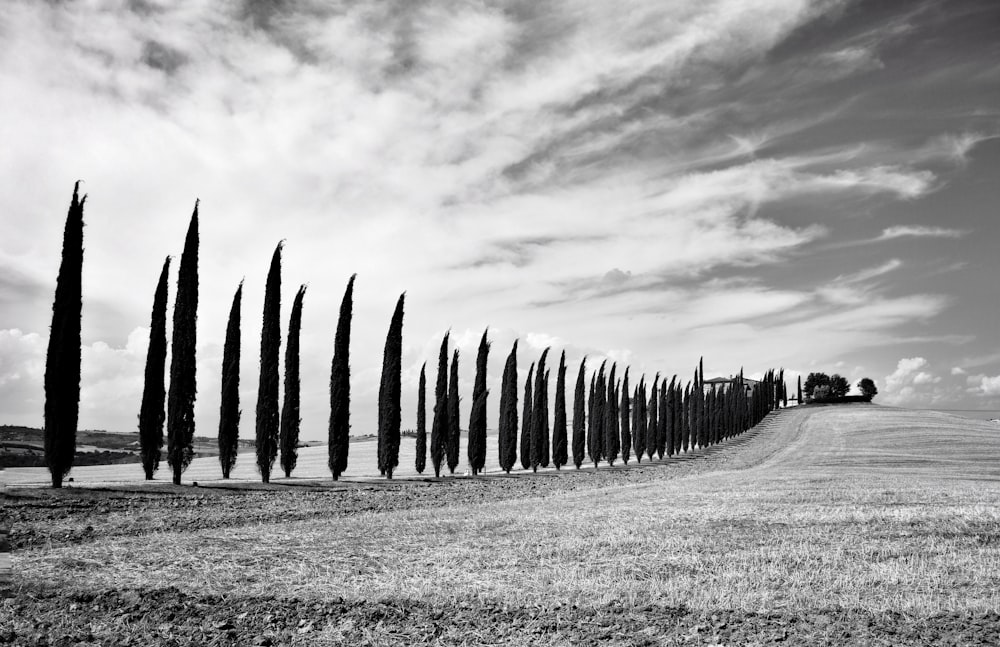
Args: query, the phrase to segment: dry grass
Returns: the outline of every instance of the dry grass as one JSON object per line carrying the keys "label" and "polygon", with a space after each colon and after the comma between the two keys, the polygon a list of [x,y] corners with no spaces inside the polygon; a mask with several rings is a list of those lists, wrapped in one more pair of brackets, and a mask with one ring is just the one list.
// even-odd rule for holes
{"label": "dry grass", "polygon": [[643,604],[754,611],[838,606],[875,612],[892,610],[921,615],[950,611],[983,611],[1000,609],[1000,480],[995,473],[1000,441],[985,425],[879,408],[822,409],[811,416],[800,415],[771,439],[785,447],[754,467],[654,483],[567,494],[547,499],[518,500],[307,521],[185,533],[175,531],[16,554],[15,570],[56,585],[88,588],[175,587],[201,593],[358,600],[390,598],[487,603],[497,606]]}

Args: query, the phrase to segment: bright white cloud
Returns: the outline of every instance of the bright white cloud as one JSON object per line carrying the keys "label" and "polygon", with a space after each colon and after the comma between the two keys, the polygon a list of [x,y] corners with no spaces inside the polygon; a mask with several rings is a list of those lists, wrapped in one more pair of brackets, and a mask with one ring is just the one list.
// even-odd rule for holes
{"label": "bright white cloud", "polygon": [[969,232],[965,230],[951,228],[919,226],[903,226],[895,226],[884,229],[882,233],[876,240],[881,241],[908,237],[915,238],[960,238],[966,236]]}

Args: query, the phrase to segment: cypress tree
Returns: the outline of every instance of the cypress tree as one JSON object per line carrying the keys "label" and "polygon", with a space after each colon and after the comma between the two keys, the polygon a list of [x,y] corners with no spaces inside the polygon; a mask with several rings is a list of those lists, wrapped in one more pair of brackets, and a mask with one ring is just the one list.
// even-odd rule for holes
{"label": "cypress tree", "polygon": [[669,415],[666,399],[667,387],[668,386],[665,377],[660,384],[660,389],[658,395],[658,423],[656,436],[657,440],[656,445],[656,452],[659,459],[662,460],[666,452],[667,431]]}
{"label": "cypress tree", "polygon": [[659,372],[654,377],[654,381],[651,388],[647,408],[648,422],[645,441],[647,457],[651,460],[656,452],[656,445],[658,426],[658,412]]}
{"label": "cypress tree", "polygon": [[328,432],[328,464],[333,480],[337,481],[348,465],[350,433],[350,371],[349,356],[353,300],[353,289],[356,273],[349,278],[340,308],[337,328],[334,341],[334,351],[331,366],[330,391],[330,414]]}
{"label": "cypress tree", "polygon": [[644,410],[644,376],[641,376],[639,384],[635,388],[633,396],[633,419],[632,423],[633,439],[633,445],[637,462],[641,463],[645,448],[646,424]]}
{"label": "cypress tree", "polygon": [[685,387],[681,404],[682,428],[682,449],[686,454],[691,447],[691,433],[690,404],[691,386],[689,382]]}
{"label": "cypress tree", "polygon": [[459,351],[457,347],[453,352],[449,383],[448,400],[447,404],[448,408],[447,464],[450,472],[452,475],[459,462],[460,450],[460,402],[458,377],[459,373]]}
{"label": "cypress tree", "polygon": [[399,296],[390,324],[384,349],[383,366],[379,392],[378,415],[378,433],[379,445],[378,468],[388,479],[392,479],[394,469],[398,466],[401,424],[401,373],[402,339],[405,293]]}
{"label": "cypress tree", "polygon": [[449,433],[448,424],[448,346],[450,331],[444,335],[439,354],[439,359],[435,393],[435,404],[433,414],[430,451],[435,477],[440,477],[442,463],[445,457]]}
{"label": "cypress tree", "polygon": [[631,446],[632,442],[631,435],[630,421],[631,413],[629,391],[629,383],[628,378],[629,368],[627,367],[623,378],[621,390],[621,397],[619,406],[620,420],[620,428],[621,440],[620,438],[622,460],[627,465],[630,458]]}
{"label": "cypress tree", "polygon": [[616,363],[613,363],[607,383],[607,397],[605,405],[605,458],[611,467],[618,458],[620,448],[620,439],[619,434],[617,400]]}
{"label": "cypress tree", "polygon": [[587,454],[594,463],[596,469],[599,459],[598,448],[595,438],[594,410],[595,406],[596,376],[596,371],[591,377],[589,389],[589,395],[587,403]]}
{"label": "cypress tree", "polygon": [[144,374],[144,387],[139,416],[139,434],[140,450],[146,480],[152,480],[159,466],[163,441],[163,427],[165,419],[165,373],[167,346],[166,333],[166,319],[168,280],[170,257],[168,256],[163,265],[155,293],[151,318],[149,343]]}
{"label": "cypress tree", "polygon": [[675,391],[676,373],[672,377],[666,392],[665,400],[666,410],[665,414],[667,421],[664,440],[665,450],[668,457],[674,455],[675,451],[676,425],[676,414],[677,414],[674,397]]}
{"label": "cypress tree", "polygon": [[476,364],[476,373],[473,391],[473,403],[469,425],[468,456],[469,464],[473,475],[480,474],[485,465],[486,453],[486,428],[487,424],[486,393],[487,363],[490,343],[487,339],[488,328],[484,332],[478,350]]}
{"label": "cypress tree", "polygon": [[540,466],[544,468],[548,467],[550,463],[550,436],[549,413],[549,399],[548,395],[550,379],[550,370],[546,369],[544,379],[542,393],[542,405],[541,409],[542,413],[541,420],[542,420],[541,449]]}
{"label": "cypress tree", "polygon": [[562,351],[557,372],[554,417],[554,424],[552,438],[552,461],[557,470],[567,463],[568,458],[567,435],[567,424],[565,390],[565,375],[566,371],[565,358],[565,351]]}
{"label": "cypress tree", "polygon": [[499,464],[506,473],[510,472],[517,459],[518,420],[517,407],[517,341],[516,339],[506,361],[502,379],[499,423],[498,428]]}
{"label": "cypress tree", "polygon": [[426,465],[427,443],[426,418],[426,377],[425,372],[426,366],[426,362],[422,365],[419,378],[418,389],[417,421],[416,440],[416,447],[415,468],[418,474],[422,474]]}
{"label": "cypress tree", "polygon": [[63,480],[72,468],[75,456],[75,445],[79,411],[82,343],[81,338],[83,237],[83,214],[86,197],[79,198],[77,181],[74,189],[64,228],[62,254],[52,309],[52,317],[46,359],[44,382],[45,399],[44,410],[44,450],[53,488],[61,488]]}
{"label": "cypress tree", "polygon": [[802,404],[802,380],[800,374],[797,381],[797,404]]}
{"label": "cypress tree", "polygon": [[607,379],[604,372],[606,361],[605,359],[599,368],[594,393],[594,409],[593,413],[594,425],[594,436],[596,449],[594,457],[595,466],[606,457],[606,415],[605,410],[607,402]]}
{"label": "cypress tree", "polygon": [[256,414],[256,456],[263,483],[268,483],[277,451],[279,428],[279,412],[278,407],[279,385],[280,320],[281,254],[283,240],[277,246],[274,252],[266,282],[262,325],[260,359],[260,373]]}
{"label": "cypress tree", "polygon": [[532,417],[533,411],[532,406],[532,393],[533,377],[535,365],[532,362],[524,386],[524,399],[521,426],[522,426],[520,440],[520,462],[522,469],[528,469],[532,463]]}
{"label": "cypress tree", "polygon": [[[543,454],[547,454],[547,447],[545,429],[547,422],[548,415],[545,398],[547,389],[545,363],[550,348],[545,348],[538,363],[535,379],[532,413],[531,418],[532,422],[530,440],[531,451],[530,458],[530,465],[533,471],[537,471],[538,467],[543,464]],[[548,462],[548,457],[545,455],[545,466]]]}
{"label": "cypress tree", "polygon": [[241,337],[241,329],[240,324],[243,281],[242,280],[234,296],[228,321],[223,356],[221,397],[220,402],[220,416],[218,437],[220,462],[223,478],[228,479],[236,462],[238,454],[238,438],[241,413],[239,406],[240,355]]}
{"label": "cypress tree", "polygon": [[198,301],[198,201],[196,201],[179,266],[178,283],[174,307],[171,363],[167,410],[167,460],[173,471],[173,484],[180,485],[181,475],[193,458],[193,438],[195,429],[194,406],[197,391],[196,384],[196,328]]}
{"label": "cypress tree", "polygon": [[289,478],[297,463],[297,451],[300,429],[300,369],[299,344],[303,301],[306,287],[302,285],[297,292],[290,317],[285,357],[284,396],[280,417],[280,424],[279,428],[280,462],[286,478]]}
{"label": "cypress tree", "polygon": [[572,442],[573,460],[576,469],[580,469],[585,457],[586,446],[585,413],[585,394],[586,382],[585,378],[586,366],[586,356],[581,361],[575,388],[574,397],[573,432]]}

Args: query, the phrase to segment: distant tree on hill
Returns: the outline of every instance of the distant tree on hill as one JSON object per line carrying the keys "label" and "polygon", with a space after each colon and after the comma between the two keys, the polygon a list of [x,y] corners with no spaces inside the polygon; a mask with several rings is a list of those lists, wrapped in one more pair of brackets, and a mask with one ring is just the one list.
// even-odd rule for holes
{"label": "distant tree on hill", "polygon": [[648,427],[647,414],[647,409],[645,396],[646,390],[644,374],[635,390],[633,401],[634,415],[634,422],[632,431],[633,439],[633,445],[637,462],[641,463],[646,449],[646,439]]}
{"label": "distant tree on hill", "polygon": [[260,355],[260,374],[256,412],[256,451],[257,463],[263,482],[268,483],[278,447],[279,425],[279,385],[280,316],[281,263],[282,240],[277,246],[274,252],[266,282],[265,290]]}
{"label": "distant tree on hill", "polygon": [[284,397],[280,417],[280,462],[286,478],[289,478],[297,463],[297,452],[300,430],[300,337],[303,302],[306,286],[301,285],[294,300],[289,325],[285,357]]}
{"label": "distant tree on hill", "polygon": [[802,405],[803,401],[803,391],[802,378],[800,374],[797,380],[797,403]]}
{"label": "distant tree on hill", "polygon": [[450,333],[445,333],[440,349],[435,392],[435,403],[433,414],[430,449],[432,463],[436,477],[440,477],[442,463],[445,458],[447,441],[449,435],[448,426],[448,345]]}
{"label": "distant tree on hill", "polygon": [[220,400],[220,416],[218,437],[219,457],[223,478],[228,479],[237,459],[238,447],[239,422],[241,415],[239,404],[240,354],[241,338],[241,307],[243,282],[241,281],[234,296],[229,316],[223,354],[221,395]]}
{"label": "distant tree on hill", "polygon": [[567,463],[568,458],[567,435],[567,423],[565,389],[565,379],[566,373],[565,350],[561,354],[557,372],[556,389],[554,411],[554,423],[552,437],[552,461],[557,470]]}
{"label": "distant tree on hill", "polygon": [[850,389],[850,384],[846,378],[837,374],[835,374],[830,377],[830,391],[832,396],[838,398],[846,396]]}
{"label": "distant tree on hill", "polygon": [[166,319],[169,265],[169,255],[163,265],[155,293],[151,317],[150,334],[145,368],[143,392],[139,416],[139,439],[143,465],[146,480],[151,480],[159,465],[163,440],[163,429],[165,418],[165,374],[167,347],[166,330]]}
{"label": "distant tree on hill", "polygon": [[426,365],[426,361],[421,368],[418,385],[417,423],[416,436],[416,445],[415,468],[418,474],[422,474],[426,466],[427,444],[426,415],[426,377],[425,373]]}
{"label": "distant tree on hill", "polygon": [[533,471],[537,471],[538,466],[545,467],[549,464],[548,432],[547,381],[548,374],[545,365],[549,348],[545,348],[539,360],[535,375],[535,383],[531,418],[532,424],[530,440],[531,446],[531,458],[530,463]]}
{"label": "distant tree on hill", "polygon": [[809,398],[815,397],[814,390],[820,386],[830,386],[830,376],[824,373],[818,372],[813,372],[808,375],[805,383],[803,387],[803,391],[806,397]]}
{"label": "distant tree on hill", "polygon": [[486,453],[486,432],[487,420],[486,397],[487,392],[486,385],[488,355],[491,343],[487,340],[488,328],[483,334],[478,350],[476,364],[476,372],[473,391],[473,403],[470,415],[468,444],[467,451],[470,468],[473,475],[480,474],[485,465]]}
{"label": "distant tree on hill", "polygon": [[648,401],[647,411],[648,419],[645,442],[647,457],[651,460],[656,452],[657,446],[658,418],[659,382],[659,374],[654,375],[654,381],[652,385]]}
{"label": "distant tree on hill", "polygon": [[193,458],[193,439],[195,430],[196,368],[196,331],[198,300],[198,250],[199,246],[198,221],[198,203],[196,200],[179,265],[178,282],[174,305],[170,376],[167,410],[167,460],[173,471],[173,484],[180,484],[182,474]]}
{"label": "distant tree on hill", "polygon": [[586,455],[586,420],[585,416],[586,404],[586,356],[581,361],[576,382],[574,394],[573,433],[572,441],[573,461],[576,469],[580,469]]}
{"label": "distant tree on hill", "polygon": [[499,465],[508,474],[517,460],[518,432],[517,394],[518,387],[517,374],[517,340],[515,340],[506,362],[502,378],[498,433]]}
{"label": "distant tree on hill", "polygon": [[72,468],[75,456],[76,438],[79,410],[82,348],[81,333],[82,302],[83,216],[86,196],[79,200],[77,181],[74,189],[64,228],[62,256],[56,283],[44,378],[44,452],[53,488],[61,488],[63,480]]}
{"label": "distant tree on hill", "polygon": [[401,419],[401,375],[402,333],[404,313],[405,292],[398,299],[390,324],[384,348],[383,365],[379,391],[378,414],[378,435],[379,443],[378,468],[388,479],[392,479],[394,470],[398,465]]}
{"label": "distant tree on hill", "polygon": [[616,374],[617,364],[613,363],[607,379],[607,394],[604,405],[604,431],[605,435],[604,446],[604,456],[610,466],[614,466],[620,452],[620,438],[619,421]]}
{"label": "distant tree on hill", "polygon": [[857,386],[863,396],[869,401],[878,393],[875,383],[869,378],[865,377],[858,382]]}
{"label": "distant tree on hill", "polygon": [[350,277],[341,304],[334,343],[334,352],[331,367],[330,392],[330,414],[328,432],[328,466],[331,471],[333,480],[338,480],[340,475],[345,471],[348,465],[350,430],[350,375],[349,354],[355,274]]}

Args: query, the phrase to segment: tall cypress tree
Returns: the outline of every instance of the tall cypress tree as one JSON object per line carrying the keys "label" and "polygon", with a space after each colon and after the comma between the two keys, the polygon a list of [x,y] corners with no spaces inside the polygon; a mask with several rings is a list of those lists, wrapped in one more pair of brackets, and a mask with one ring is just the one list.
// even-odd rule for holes
{"label": "tall cypress tree", "polygon": [[585,410],[586,406],[586,382],[585,378],[586,366],[586,356],[581,361],[575,388],[574,397],[573,430],[572,445],[574,466],[579,470],[585,458],[586,444]]}
{"label": "tall cypress tree", "polygon": [[484,331],[477,353],[476,370],[473,392],[473,406],[470,414],[468,447],[467,451],[469,463],[472,474],[476,475],[480,473],[485,465],[486,451],[486,428],[487,424],[486,393],[487,363],[490,343],[487,339],[488,329]]}
{"label": "tall cypress tree", "polygon": [[418,474],[422,474],[426,466],[427,444],[426,415],[426,377],[425,373],[426,365],[426,361],[421,368],[419,379],[418,389],[417,419],[415,468]]}
{"label": "tall cypress tree", "polygon": [[551,431],[549,421],[549,397],[550,369],[546,369],[544,377],[542,393],[542,404],[541,408],[542,414],[542,422],[540,466],[544,468],[549,467],[551,455],[550,439]]}
{"label": "tall cypress tree", "polygon": [[82,343],[81,338],[83,240],[83,214],[86,197],[79,198],[77,181],[74,189],[64,228],[62,255],[52,309],[52,320],[47,350],[44,380],[45,401],[44,408],[44,450],[53,488],[61,488],[63,480],[72,468],[75,456],[75,445],[79,411]]}
{"label": "tall cypress tree", "polygon": [[449,433],[448,424],[448,345],[450,332],[446,332],[443,338],[439,354],[439,358],[435,392],[435,403],[433,414],[430,451],[432,463],[436,477],[440,477],[442,463],[445,458]]}
{"label": "tall cypress tree", "polygon": [[802,397],[802,380],[800,374],[797,381],[797,404],[803,404]]}
{"label": "tall cypress tree", "polygon": [[460,449],[460,406],[459,383],[459,351],[456,347],[453,352],[448,389],[448,428],[447,451],[447,462],[449,473],[453,474],[459,463]]}
{"label": "tall cypress tree", "polygon": [[378,415],[378,431],[379,445],[378,468],[388,479],[392,479],[394,470],[398,465],[401,425],[401,378],[402,334],[405,292],[399,298],[391,320],[384,349],[383,367],[379,392]]}
{"label": "tall cypress tree", "polygon": [[645,440],[647,456],[651,461],[656,451],[656,443],[658,427],[658,404],[659,374],[657,373],[654,378],[648,401],[647,411],[648,417],[648,421]]}
{"label": "tall cypress tree", "polygon": [[594,459],[596,467],[600,460],[604,459],[606,454],[606,443],[605,432],[606,424],[605,409],[607,402],[607,380],[604,371],[606,364],[606,360],[604,360],[599,368],[593,396],[594,402],[593,418],[594,422],[594,432],[595,452]]}
{"label": "tall cypress tree", "polygon": [[595,398],[597,373],[596,372],[591,375],[589,390],[589,396],[587,402],[587,454],[594,463],[596,469],[598,465],[599,457],[599,448],[595,436],[595,417],[594,412],[596,403]]}
{"label": "tall cypress tree", "polygon": [[280,417],[279,437],[280,453],[280,462],[286,478],[289,478],[297,463],[297,452],[300,429],[300,363],[299,344],[303,302],[306,286],[302,285],[297,292],[290,317],[285,357],[284,396]]}
{"label": "tall cypress tree", "polygon": [[677,413],[675,399],[675,390],[676,374],[672,376],[669,386],[666,388],[666,396],[665,400],[667,421],[664,442],[667,456],[671,456],[675,453],[677,418]]}
{"label": "tall cypress tree", "polygon": [[[542,465],[543,453],[547,453],[545,428],[547,424],[548,415],[545,398],[547,389],[545,384],[546,376],[545,361],[550,348],[545,348],[538,363],[535,379],[532,414],[532,425],[530,441],[531,449],[530,464],[533,471],[537,471],[538,466]],[[544,462],[548,464],[547,455]]]}
{"label": "tall cypress tree", "polygon": [[518,421],[517,404],[517,392],[518,388],[517,373],[517,341],[516,339],[506,361],[502,379],[499,421],[498,429],[499,465],[508,474],[517,460]]}
{"label": "tall cypress tree", "polygon": [[328,430],[328,466],[335,482],[348,466],[350,431],[350,371],[349,356],[353,300],[353,289],[356,273],[349,278],[340,308],[337,328],[335,333],[333,358],[331,365],[330,392],[330,414]]}
{"label": "tall cypress tree", "polygon": [[567,439],[567,430],[565,388],[565,376],[566,372],[565,357],[565,351],[562,351],[557,372],[556,388],[554,412],[554,422],[552,440],[552,461],[557,470],[567,463],[568,456]]}
{"label": "tall cypress tree", "polygon": [[532,416],[533,412],[532,401],[532,390],[535,365],[532,362],[524,386],[524,399],[521,425],[520,446],[519,456],[522,469],[528,469],[532,463]]}
{"label": "tall cypress tree", "polygon": [[150,334],[145,369],[143,393],[139,416],[139,434],[140,450],[146,480],[151,480],[159,465],[163,440],[163,427],[165,419],[165,373],[167,348],[166,331],[166,320],[168,281],[170,259],[168,255],[163,265],[155,293],[151,317]]}
{"label": "tall cypress tree", "polygon": [[669,416],[667,404],[667,382],[665,378],[660,382],[660,390],[658,396],[658,418],[656,450],[657,456],[661,461],[666,453],[668,417]]}
{"label": "tall cypress tree", "polygon": [[645,441],[648,427],[646,417],[644,374],[641,378],[634,395],[633,436],[633,444],[637,462],[641,463],[645,450]]}
{"label": "tall cypress tree", "polygon": [[629,373],[629,367],[627,367],[623,378],[621,390],[621,398],[619,408],[620,414],[621,454],[623,462],[627,465],[630,457],[632,442],[630,424],[631,415],[629,385],[628,375]]}
{"label": "tall cypress tree", "polygon": [[234,296],[228,321],[223,356],[219,430],[218,434],[219,456],[223,479],[228,479],[237,460],[239,425],[241,414],[239,406],[240,357],[241,335],[241,307],[243,282],[241,281]]}
{"label": "tall cypress tree", "polygon": [[279,431],[279,405],[280,304],[282,240],[277,246],[273,254],[265,288],[260,354],[260,373],[256,414],[256,456],[263,483],[268,483],[277,451]]}
{"label": "tall cypress tree", "polygon": [[167,460],[173,471],[173,483],[179,485],[181,481],[181,475],[193,459],[193,440],[195,428],[194,407],[196,396],[196,327],[198,303],[198,201],[196,201],[179,266],[178,283],[174,307],[171,363],[167,410],[167,424],[168,442]]}
{"label": "tall cypress tree", "polygon": [[616,390],[616,363],[613,363],[607,383],[607,395],[604,408],[605,418],[604,424],[605,438],[605,457],[611,467],[618,458],[620,447]]}

